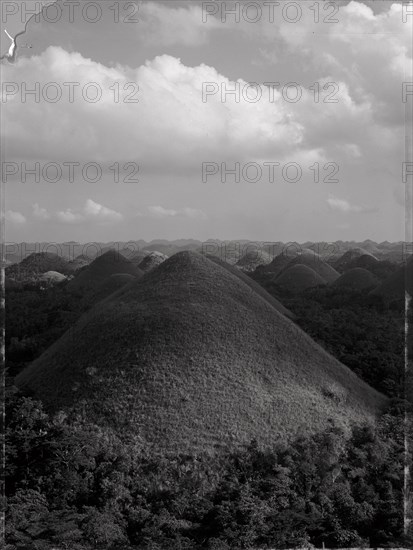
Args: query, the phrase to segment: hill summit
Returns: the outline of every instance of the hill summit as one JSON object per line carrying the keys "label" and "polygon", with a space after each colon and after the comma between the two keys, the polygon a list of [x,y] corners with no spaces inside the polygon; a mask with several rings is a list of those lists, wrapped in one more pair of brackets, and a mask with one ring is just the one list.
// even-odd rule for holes
{"label": "hill summit", "polygon": [[11,279],[20,279],[35,278],[47,272],[55,271],[65,275],[71,274],[72,270],[68,261],[55,253],[47,252],[43,252],[39,253],[33,253],[26,257],[19,263],[7,267],[5,271],[7,277]]}
{"label": "hill summit", "polygon": [[67,288],[71,291],[98,287],[101,283],[111,275],[122,273],[130,274],[135,277],[142,277],[143,273],[140,269],[120,253],[114,250],[110,250],[99,256],[92,262],[77,272],[73,279],[68,283]]}
{"label": "hill summit", "polygon": [[223,267],[196,253],[181,252],[168,259],[139,281],[129,284],[85,314],[78,323],[16,378],[18,386],[39,396],[49,409],[72,411],[84,419],[159,450],[192,451],[237,446],[255,439],[262,447],[293,436],[300,430],[313,431],[321,429],[333,420],[341,425],[372,420],[386,399],[362,381],[346,367],[327,353],[300,329],[240,279]]}
{"label": "hill summit", "polygon": [[275,284],[294,293],[298,293],[310,288],[326,284],[326,281],[316,272],[310,267],[306,265],[298,263],[290,266],[280,273],[274,281]]}
{"label": "hill summit", "polygon": [[[366,267],[375,261],[377,261],[376,257],[368,251],[364,249],[359,247],[355,247],[348,250],[332,264],[337,271],[342,272],[353,267]],[[360,262],[360,258],[363,258],[364,263]]]}
{"label": "hill summit", "polygon": [[303,253],[298,256],[290,261],[287,265],[285,269],[290,268],[296,265],[306,266],[311,269],[322,279],[326,282],[332,282],[338,278],[339,274],[334,268],[322,259],[320,255],[313,251],[303,251]]}
{"label": "hill summit", "polygon": [[166,260],[169,257],[160,252],[154,251],[147,254],[138,265],[140,270],[145,273],[152,271],[156,267]]}
{"label": "hill summit", "polygon": [[255,270],[258,266],[262,265],[266,265],[270,264],[273,259],[269,253],[261,249],[256,250],[250,250],[245,254],[238,260],[235,265],[241,269],[247,272],[251,272]]}
{"label": "hill summit", "polygon": [[333,282],[333,286],[342,287],[347,287],[352,288],[356,290],[371,289],[377,286],[378,281],[367,269],[356,267],[344,272],[338,279]]}

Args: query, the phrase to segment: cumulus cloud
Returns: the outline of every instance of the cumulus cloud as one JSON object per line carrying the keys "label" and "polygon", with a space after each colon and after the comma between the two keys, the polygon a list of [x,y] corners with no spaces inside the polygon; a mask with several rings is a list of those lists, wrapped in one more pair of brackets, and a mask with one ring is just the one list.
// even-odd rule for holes
{"label": "cumulus cloud", "polygon": [[98,220],[103,221],[118,221],[122,220],[123,216],[118,212],[102,205],[88,198],[84,207],[84,215],[86,219]]}
{"label": "cumulus cloud", "polygon": [[207,216],[202,210],[198,209],[189,208],[185,208],[182,210],[182,214],[187,217],[195,219],[205,219],[208,217]]}
{"label": "cumulus cloud", "polygon": [[20,225],[26,223],[26,217],[21,213],[17,211],[9,210],[5,212],[5,215],[6,221],[9,222]]}
{"label": "cumulus cloud", "polygon": [[149,213],[155,216],[164,218],[169,217],[183,217],[202,220],[208,219],[206,215],[202,210],[188,207],[183,208],[178,210],[165,208],[159,205],[154,206],[150,206],[147,208]]}
{"label": "cumulus cloud", "polygon": [[[384,30],[393,31],[396,9],[387,17],[370,15],[367,7],[367,15],[362,11],[361,16],[366,34],[373,19],[378,35],[373,35],[374,48],[365,36],[353,38],[361,47],[354,47],[351,41],[343,44],[343,38],[332,28],[314,42],[306,54],[301,44],[290,43],[288,47],[297,48],[293,57],[314,65],[314,74],[320,74],[320,101],[314,102],[314,91],[302,87],[302,97],[295,103],[286,101],[279,89],[270,90],[262,84],[262,99],[257,102],[245,100],[237,101],[229,95],[222,102],[222,92],[238,86],[242,93],[248,83],[240,79],[235,82],[206,64],[189,67],[173,56],[161,55],[135,69],[118,65],[110,68],[86,58],[77,52],[69,53],[58,47],[50,47],[40,55],[28,59],[20,58],[16,64],[4,66],[4,81],[18,83],[18,91],[10,91],[3,105],[4,118],[9,129],[8,144],[8,160],[18,159],[22,151],[30,151],[31,156],[39,160],[45,157],[56,161],[137,162],[147,174],[156,171],[166,173],[171,170],[198,171],[202,162],[223,160],[258,161],[267,158],[281,160],[316,149],[323,149],[355,160],[361,151],[366,152],[365,143],[376,151],[396,146],[397,134],[390,132],[386,121],[399,122],[402,131],[400,100],[401,91],[389,75],[401,74],[400,56],[404,59],[409,54],[402,38],[392,34],[389,40],[382,40]],[[38,81],[42,90],[45,83],[56,82],[62,90],[62,99],[52,105],[41,98],[37,103],[30,96],[24,104],[20,99],[23,80],[29,89]],[[95,82],[102,91],[102,98],[95,103],[86,101],[81,93],[90,82]],[[343,6],[343,25],[353,21],[355,7]],[[68,102],[69,92],[64,82],[79,82],[74,91],[76,101]],[[120,101],[114,104],[113,82],[119,83]],[[210,83],[212,93],[202,102],[202,93],[206,83]],[[334,91],[337,102],[323,101]],[[135,88],[124,93],[125,86],[135,82]],[[67,137],[70,136],[70,158],[67,158]],[[165,9],[152,3],[151,10]]]}
{"label": "cumulus cloud", "polygon": [[69,209],[67,209],[63,211],[59,211],[56,213],[56,217],[60,222],[69,224],[72,223],[76,223],[82,220],[83,218],[81,214],[73,212],[73,210]]}
{"label": "cumulus cloud", "polygon": [[377,211],[377,209],[370,207],[366,207],[358,205],[352,204],[347,200],[331,196],[326,200],[331,209],[337,211],[345,213],[372,213]]}
{"label": "cumulus cloud", "polygon": [[[47,82],[57,82],[62,89],[63,99],[52,105],[42,100],[36,102],[29,98],[23,104],[19,92],[9,94],[3,108],[6,123],[13,120],[8,126],[8,160],[18,159],[22,151],[30,151],[31,156],[39,160],[98,162],[138,162],[147,170],[167,171],[177,167],[199,171],[202,162],[210,159],[229,158],[251,160],[271,155],[283,156],[299,147],[303,136],[303,127],[288,104],[283,101],[276,90],[274,103],[264,100],[257,103],[230,100],[222,102],[220,92],[208,97],[206,102],[201,101],[204,83],[209,81],[219,88],[233,89],[236,83],[204,64],[194,67],[187,67],[177,58],[167,55],[159,56],[136,69],[122,67],[108,68],[76,53],[69,53],[58,47],[49,47],[45,52],[28,60],[21,58],[15,65],[5,66],[4,80],[18,82],[18,89],[25,81],[28,88],[40,81],[41,90]],[[126,103],[126,94],[121,96],[119,103],[114,104],[114,91],[109,88],[117,81],[121,91],[128,82],[138,83],[139,91],[135,91],[138,102]],[[94,104],[83,99],[81,90],[91,82],[96,82],[102,91],[102,99]],[[75,100],[70,104],[64,82],[80,82],[75,91]],[[70,136],[70,158],[67,158],[67,137]],[[243,88],[247,83],[241,80],[237,83]],[[30,138],[36,134],[35,142]]]}
{"label": "cumulus cloud", "polygon": [[44,221],[49,220],[51,216],[47,209],[40,207],[38,203],[36,203],[32,205],[33,211],[33,216],[38,219]]}
{"label": "cumulus cloud", "polygon": [[148,206],[148,211],[152,214],[157,216],[164,217],[176,216],[179,212],[176,210],[171,209],[167,209],[161,206]]}
{"label": "cumulus cloud", "polygon": [[67,224],[73,224],[81,222],[103,222],[107,223],[112,222],[120,222],[123,218],[122,214],[98,203],[89,198],[87,200],[82,208],[78,210],[70,209],[70,208],[61,211],[57,211],[54,217],[59,222]]}
{"label": "cumulus cloud", "polygon": [[[306,69],[312,67],[312,73],[321,76],[331,75],[333,81],[345,81],[355,103],[364,103],[368,101],[372,106],[376,119],[393,124],[403,124],[403,111],[400,107],[401,82],[412,78],[412,46],[411,19],[403,24],[403,3],[394,3],[386,6],[385,10],[379,13],[374,13],[372,8],[361,2],[351,1],[344,5],[340,5],[339,10],[334,17],[338,21],[334,23],[322,22],[332,8],[327,6],[320,10],[320,22],[315,22],[313,12],[303,6],[301,19],[294,25],[294,32],[291,32],[291,23],[282,18],[278,19],[275,24],[279,32],[274,32],[274,26],[263,18],[260,27],[262,35],[268,42],[273,43],[282,39],[299,63],[306,62]],[[245,32],[256,32],[244,25]]]}

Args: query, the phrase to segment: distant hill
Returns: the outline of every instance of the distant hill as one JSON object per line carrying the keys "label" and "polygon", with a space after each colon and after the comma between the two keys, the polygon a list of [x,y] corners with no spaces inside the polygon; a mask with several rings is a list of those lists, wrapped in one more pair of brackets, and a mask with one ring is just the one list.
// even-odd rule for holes
{"label": "distant hill", "polygon": [[360,244],[362,245],[359,247],[376,256],[380,253],[380,249],[377,243],[371,240],[372,239],[368,239],[364,241]]}
{"label": "distant hill", "polygon": [[168,259],[166,255],[160,252],[154,251],[146,255],[139,264],[139,269],[145,273],[147,273]]}
{"label": "distant hill", "polygon": [[258,266],[256,272],[262,274],[266,273],[271,275],[273,278],[277,276],[284,269],[289,265],[291,261],[301,257],[304,254],[310,255],[308,256],[313,258],[314,254],[312,250],[304,248],[286,247],[283,251],[274,258],[269,264],[265,265]]}
{"label": "distant hill", "polygon": [[137,266],[139,266],[139,265],[142,261],[150,252],[142,249],[143,250],[139,250],[131,252],[130,250],[128,250],[120,251],[123,256]]}
{"label": "distant hill", "polygon": [[43,273],[40,277],[41,281],[43,281],[50,284],[56,284],[64,281],[68,278],[66,276],[58,272],[54,271],[49,271],[45,273]]}
{"label": "distant hill", "polygon": [[337,280],[333,282],[333,286],[340,287],[348,287],[359,290],[371,289],[377,286],[378,282],[377,278],[375,278],[373,274],[366,269],[358,267],[347,270]]}
{"label": "distant hill", "polygon": [[413,256],[406,263],[400,267],[376,288],[371,293],[372,295],[381,296],[384,301],[388,303],[395,301],[404,299],[406,291],[413,297]]}
{"label": "distant hill", "polygon": [[237,261],[235,265],[244,271],[249,272],[253,271],[260,265],[268,265],[273,259],[271,255],[263,250],[258,249],[256,250],[250,250],[245,254]]}
{"label": "distant hill", "polygon": [[223,241],[221,242],[209,242],[203,243],[201,247],[198,247],[195,251],[202,255],[211,257],[215,257],[224,262],[230,265],[235,265],[239,261],[243,254],[243,247],[245,243],[234,241]]}
{"label": "distant hill", "polygon": [[372,421],[387,400],[363,382],[347,368],[327,353],[308,336],[227,269],[195,253],[183,252],[172,257],[135,283],[129,284],[84,315],[77,324],[16,378],[17,386],[41,398],[49,409],[72,411],[88,422],[112,429],[119,435],[153,450],[183,451],[213,450],[219,447],[233,447],[256,439],[261,447],[294,437],[299,432],[311,433],[329,425],[331,421],[347,427],[353,422]]}
{"label": "distant hill", "polygon": [[51,271],[55,271],[67,275],[72,272],[68,261],[54,253],[43,252],[41,253],[35,253],[31,254],[25,258],[19,263],[6,267],[5,273],[8,278],[13,280],[36,279],[42,274]]}
{"label": "distant hill", "polygon": [[303,264],[298,263],[284,269],[274,281],[274,284],[293,293],[299,293],[309,288],[327,284],[326,281],[317,273],[311,268]]}
{"label": "distant hill", "polygon": [[105,279],[111,275],[121,273],[129,274],[135,277],[141,277],[143,274],[139,268],[118,252],[111,250],[99,256],[91,263],[77,272],[72,280],[68,282],[67,289],[70,291],[88,288],[97,288]]}
{"label": "distant hill", "polygon": [[[368,251],[359,247],[351,249],[347,251],[341,256],[331,263],[336,270],[341,273],[348,269],[355,267],[367,267],[372,263],[368,264],[369,260],[371,262],[378,261],[376,257]],[[365,266],[360,264],[354,265],[361,259],[359,258],[364,258],[364,262],[367,262]]]}
{"label": "distant hill", "polygon": [[366,254],[355,258],[344,265],[339,271],[344,272],[356,268],[362,268],[367,270],[380,280],[384,280],[397,270],[400,266],[396,263],[385,260],[379,260],[371,255],[367,255]]}
{"label": "distant hill", "polygon": [[90,264],[93,261],[89,257],[83,254],[81,254],[72,260],[68,262],[69,269],[73,272],[73,273],[86,266]]}
{"label": "distant hill", "polygon": [[179,245],[174,242],[170,243],[161,241],[152,243],[144,247],[144,250],[151,252],[158,252],[163,254],[169,257],[175,254],[184,250],[197,250],[200,246],[201,243],[198,241],[194,241],[188,242],[181,240]]}
{"label": "distant hill", "polygon": [[313,270],[323,280],[327,283],[331,283],[339,277],[339,273],[330,265],[326,262],[316,253],[312,251],[303,251],[303,253],[293,259],[287,264],[288,268],[298,264],[307,266]]}

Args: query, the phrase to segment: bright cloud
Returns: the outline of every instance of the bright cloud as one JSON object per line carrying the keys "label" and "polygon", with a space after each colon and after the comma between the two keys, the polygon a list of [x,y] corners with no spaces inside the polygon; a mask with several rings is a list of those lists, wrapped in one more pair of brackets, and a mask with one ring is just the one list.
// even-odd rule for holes
{"label": "bright cloud", "polygon": [[9,210],[5,213],[6,222],[10,222],[16,224],[21,224],[19,225],[26,223],[26,217],[21,213],[17,211]]}
{"label": "bright cloud", "polygon": [[190,218],[195,219],[203,220],[208,219],[206,215],[202,210],[193,208],[187,207],[177,210],[164,208],[164,207],[158,205],[156,206],[150,206],[147,208],[150,214],[159,217],[177,217],[177,216]]}
{"label": "bright cloud", "polygon": [[[222,92],[239,86],[242,92],[248,84],[242,80],[232,81],[212,67],[203,64],[190,68],[173,56],[161,55],[135,69],[119,66],[110,68],[83,57],[78,53],[69,53],[58,47],[50,47],[40,55],[27,59],[22,58],[14,65],[4,66],[4,81],[17,83],[17,90],[9,88],[3,104],[4,117],[9,130],[8,141],[9,161],[18,158],[22,150],[30,150],[34,158],[61,161],[138,162],[143,169],[168,172],[173,169],[199,171],[202,162],[213,160],[257,161],[266,158],[280,160],[315,149],[333,149],[341,146],[346,158],[355,158],[370,145],[375,150],[395,147],[396,135],[388,139],[388,126],[398,122],[402,133],[401,83],[391,77],[401,76],[401,68],[409,54],[405,43],[407,30],[405,25],[400,36],[394,31],[399,8],[391,8],[387,16],[382,14],[374,16],[368,6],[360,12],[352,4],[342,7],[340,24],[333,25],[306,49],[301,43],[289,42],[297,57],[315,65],[316,73],[324,73],[319,79],[321,94],[319,102],[314,102],[314,92],[302,87],[302,96],[297,103],[285,101],[279,88],[272,91],[261,84],[262,98],[257,102],[245,100],[237,101],[230,94],[222,102]],[[36,103],[30,96],[24,104],[21,100],[21,90],[24,81],[29,89],[38,81],[42,91],[46,83],[56,82],[61,88],[63,99],[53,104],[42,99]],[[95,103],[85,100],[81,93],[94,81],[103,93],[101,99]],[[351,25],[356,16],[362,19],[356,24],[356,36],[347,38],[338,32]],[[68,102],[69,91],[64,82],[79,82],[74,91],[76,101]],[[178,8],[176,18],[184,21],[191,9]],[[159,15],[165,7],[151,3],[145,8]],[[357,31],[368,33],[371,25],[374,33],[372,40],[361,39]],[[211,94],[202,102],[202,95],[206,83],[210,83]],[[120,101],[115,103],[114,81],[120,90]],[[336,102],[323,101],[330,92]],[[291,34],[285,33],[284,40],[288,41]],[[135,87],[126,88],[129,83],[135,83]],[[386,31],[390,38],[382,39]],[[70,135],[70,152],[67,146]]]}
{"label": "bright cloud", "polygon": [[[274,103],[264,100],[258,103],[229,101],[222,103],[220,92],[202,101],[203,82],[211,82],[220,88],[233,89],[235,83],[208,66],[186,67],[180,60],[168,55],[159,56],[134,70],[120,67],[110,69],[74,53],[69,53],[57,47],[49,47],[42,55],[29,59],[21,59],[14,65],[5,67],[4,79],[29,86],[36,81],[43,87],[47,82],[57,82],[67,98],[69,93],[63,82],[79,82],[75,102],[63,101],[52,104],[44,101],[36,102],[29,99],[22,104],[20,92],[10,93],[2,109],[9,128],[8,143],[9,159],[18,158],[22,150],[30,150],[33,157],[39,160],[99,162],[140,162],[144,168],[168,171],[177,167],[199,171],[201,163],[212,158],[228,158],[251,160],[271,155],[283,156],[298,148],[303,137],[303,127],[289,106],[282,101],[277,91]],[[127,103],[124,95],[119,103],[114,103],[114,91],[109,88],[117,81],[121,90],[130,82],[140,83],[135,95],[139,102]],[[81,90],[91,82],[96,82],[103,92],[101,101],[94,103],[84,101]],[[70,150],[68,151],[68,136],[70,136]],[[242,87],[248,83],[240,81]]]}
{"label": "bright cloud", "polygon": [[207,217],[205,213],[202,210],[198,209],[188,208],[184,208],[182,211],[183,215],[190,218],[197,219],[206,219]]}
{"label": "bright cloud", "polygon": [[38,219],[41,220],[45,221],[51,218],[50,214],[47,210],[47,209],[40,207],[38,203],[34,203],[32,209],[33,207],[33,216]]}
{"label": "bright cloud", "polygon": [[122,220],[122,214],[95,202],[94,200],[88,199],[84,207],[84,215],[86,219],[90,219],[100,221],[118,221]]}
{"label": "bright cloud", "polygon": [[172,216],[176,216],[179,212],[176,210],[171,209],[167,209],[161,206],[149,206],[148,209],[149,212],[154,215],[164,217]]}
{"label": "bright cloud", "polygon": [[345,213],[369,213],[377,211],[375,208],[361,206],[352,204],[346,200],[331,196],[326,200],[331,209]]}
{"label": "bright cloud", "polygon": [[59,222],[67,224],[72,224],[82,222],[120,222],[123,218],[122,214],[116,211],[106,207],[90,199],[88,199],[82,208],[78,210],[68,209],[61,211],[57,211],[53,217]]}

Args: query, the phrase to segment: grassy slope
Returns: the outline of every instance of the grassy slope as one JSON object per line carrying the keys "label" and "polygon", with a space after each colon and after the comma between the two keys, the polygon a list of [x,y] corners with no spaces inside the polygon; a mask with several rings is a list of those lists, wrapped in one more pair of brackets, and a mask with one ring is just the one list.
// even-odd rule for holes
{"label": "grassy slope", "polygon": [[300,292],[308,288],[326,284],[326,281],[317,273],[311,268],[303,264],[294,264],[281,272],[273,283],[292,292]]}
{"label": "grassy slope", "polygon": [[109,296],[118,291],[126,285],[135,282],[137,278],[132,275],[128,273],[115,273],[106,278],[92,291],[88,297],[93,304],[101,300],[105,299]]}
{"label": "grassy slope", "polygon": [[258,295],[272,306],[277,311],[289,318],[295,320],[295,315],[291,311],[281,304],[281,302],[267,292],[262,286],[240,270],[233,266],[221,260],[214,256],[207,256],[207,258],[225,269],[246,284],[254,293]]}
{"label": "grassy slope", "polygon": [[[337,271],[341,272],[350,264],[358,260],[359,258],[367,256],[372,259],[377,261],[377,259],[368,251],[364,249],[360,248],[352,248],[347,251],[332,264]],[[352,265],[352,267],[362,267],[357,265]]]}
{"label": "grassy slope", "polygon": [[56,254],[47,252],[40,253],[34,253],[25,258],[19,263],[6,268],[6,277],[15,278],[23,278],[28,277],[31,275],[35,276],[50,271],[56,271],[66,275],[72,272],[69,262]]}
{"label": "grassy slope", "polygon": [[357,267],[344,272],[338,279],[334,281],[333,286],[346,286],[361,290],[369,288],[374,288],[378,282],[376,278],[368,270],[363,268]]}
{"label": "grassy slope", "polygon": [[126,286],[83,316],[79,322],[16,379],[18,385],[39,395],[51,409],[73,408],[89,421],[113,427],[121,434],[170,450],[198,450],[244,443],[255,437],[261,445],[269,445],[280,438],[287,439],[300,430],[317,430],[327,425],[330,418],[344,425],[371,419],[385,401],[383,397],[356,377],[351,371],[329,355],[308,336],[226,269],[197,254],[184,252],[174,256],[137,282]]}
{"label": "grassy slope", "polygon": [[138,265],[140,270],[145,273],[151,271],[159,265],[169,257],[157,251],[154,251],[145,256],[142,260]]}
{"label": "grassy slope", "polygon": [[108,251],[95,259],[92,263],[79,271],[72,280],[68,283],[67,287],[69,291],[91,288],[97,288],[108,276],[115,274],[124,273],[129,274],[135,277],[141,277],[143,274],[138,267],[128,260],[121,254],[114,251]]}
{"label": "grassy slope", "polygon": [[286,268],[294,257],[284,253],[282,253],[275,257],[269,264],[264,266],[260,266],[257,268],[257,272],[271,274],[272,277],[276,277],[282,270]]}
{"label": "grassy slope", "polygon": [[239,267],[247,271],[253,271],[260,265],[268,265],[273,259],[270,254],[263,250],[252,250],[254,251],[249,251],[240,258],[236,264]]}
{"label": "grassy slope", "polygon": [[310,254],[304,253],[289,262],[288,267],[291,267],[298,264],[305,265],[313,270],[323,279],[328,283],[332,282],[339,277],[339,273],[331,266],[322,259],[318,254],[314,253]]}

